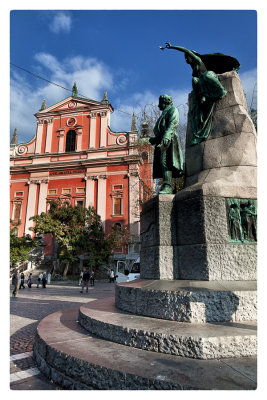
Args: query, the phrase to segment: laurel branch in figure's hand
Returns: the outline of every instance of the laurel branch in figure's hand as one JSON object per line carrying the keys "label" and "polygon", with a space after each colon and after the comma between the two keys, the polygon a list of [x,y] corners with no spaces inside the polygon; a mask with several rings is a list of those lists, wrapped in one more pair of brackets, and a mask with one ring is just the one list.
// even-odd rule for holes
{"label": "laurel branch in figure's hand", "polygon": [[166,42],[166,43],[165,47],[159,46],[160,49],[163,50],[166,48],[170,48],[170,46],[171,46],[169,42]]}

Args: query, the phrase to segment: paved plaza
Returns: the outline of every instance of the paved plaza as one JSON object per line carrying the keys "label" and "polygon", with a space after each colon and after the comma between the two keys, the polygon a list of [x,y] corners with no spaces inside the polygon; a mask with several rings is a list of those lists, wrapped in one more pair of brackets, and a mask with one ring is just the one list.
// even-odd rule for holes
{"label": "paved plaza", "polygon": [[[89,287],[89,294],[80,294],[80,288],[76,282],[61,282],[53,283],[45,288],[41,287],[37,288],[35,283],[31,289],[27,287],[18,291],[18,298],[10,298],[10,388],[13,390],[60,390],[60,388],[41,374],[37,368],[34,360],[32,354],[36,330],[39,323],[46,316],[57,311],[72,307],[78,306],[91,300],[109,297],[114,295],[114,284],[106,282],[96,282],[95,287]],[[9,294],[12,296],[12,289]]]}

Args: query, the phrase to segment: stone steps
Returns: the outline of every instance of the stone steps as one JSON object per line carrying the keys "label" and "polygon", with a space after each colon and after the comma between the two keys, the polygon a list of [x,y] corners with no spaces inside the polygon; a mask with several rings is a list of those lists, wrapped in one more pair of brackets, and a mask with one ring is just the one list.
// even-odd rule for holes
{"label": "stone steps", "polygon": [[117,284],[115,295],[116,307],[124,311],[144,316],[189,323],[238,322],[253,321],[257,319],[257,285],[256,281],[208,281],[186,280],[155,280],[139,279],[131,282]]}
{"label": "stone steps", "polygon": [[257,354],[257,326],[256,321],[233,323],[216,323],[196,324],[184,322],[179,322],[134,315],[116,309],[114,298],[112,297],[87,303],[80,307],[79,314],[79,322],[82,327],[101,338],[114,342],[129,346],[160,353],[172,354],[178,356],[202,359],[211,359],[235,357],[253,356]]}
{"label": "stone steps", "polygon": [[245,357],[233,359],[213,360],[200,360],[147,351],[127,346],[101,339],[89,333],[78,324],[78,316],[79,308],[73,308],[57,312],[46,317],[39,323],[34,349],[34,356],[39,368],[47,377],[66,389],[92,389],[143,390],[148,389],[171,390],[187,389],[218,390],[247,390],[256,389],[256,357]]}

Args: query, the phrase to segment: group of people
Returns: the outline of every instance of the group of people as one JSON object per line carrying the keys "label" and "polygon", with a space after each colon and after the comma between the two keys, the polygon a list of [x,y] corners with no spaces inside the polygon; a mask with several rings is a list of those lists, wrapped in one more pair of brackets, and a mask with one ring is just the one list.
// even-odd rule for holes
{"label": "group of people", "polygon": [[[95,273],[93,269],[90,274],[87,268],[83,268],[83,270],[80,275],[79,286],[81,286],[81,288],[80,293],[84,293],[84,289],[88,294],[89,286],[89,282],[90,284],[90,286],[94,286],[95,277]],[[116,276],[113,269],[109,269],[108,272],[109,283],[110,282],[115,282],[116,278]]]}
{"label": "group of people", "polygon": [[[18,269],[13,273],[12,280],[12,284],[14,288],[12,293],[14,298],[15,296],[16,298],[18,290],[25,289],[25,276],[23,271],[22,270],[21,274],[19,269]],[[51,280],[51,275],[50,273],[46,274],[46,272],[44,272],[39,274],[37,281],[37,287],[38,289],[41,284],[43,288],[46,288],[46,283],[50,284]],[[32,287],[33,281],[32,273],[30,273],[27,282],[28,289]]]}
{"label": "group of people", "polygon": [[[87,268],[83,268],[83,270],[80,275],[80,279],[79,284],[81,287],[80,293],[84,293],[84,289],[88,294],[89,286],[90,282],[90,286],[94,286],[95,278],[95,272],[93,269],[90,274]],[[20,270],[16,270],[12,277],[12,285],[14,286],[13,295],[15,298],[17,295],[18,289],[25,289],[25,276],[23,270],[20,274]],[[37,289],[41,284],[43,288],[46,288],[47,283],[50,284],[51,280],[51,273],[41,272],[37,279]],[[108,274],[109,282],[115,282],[116,278],[115,274],[113,269],[109,269]],[[28,278],[27,283],[28,288],[31,288],[33,283],[32,273],[30,273]]]}
{"label": "group of people", "polygon": [[84,268],[83,271],[84,272],[81,272],[79,285],[81,285],[81,289],[80,293],[82,293],[84,292],[84,288],[86,289],[86,293],[88,293],[89,287],[89,283],[90,281],[90,286],[94,286],[95,277],[95,273],[93,269],[90,274],[87,269],[88,268]]}

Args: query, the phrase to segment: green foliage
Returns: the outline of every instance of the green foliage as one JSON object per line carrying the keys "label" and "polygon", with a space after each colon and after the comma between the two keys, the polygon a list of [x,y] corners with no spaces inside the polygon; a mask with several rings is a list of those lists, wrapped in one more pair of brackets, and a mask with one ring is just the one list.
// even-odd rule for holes
{"label": "green foliage", "polygon": [[17,231],[18,227],[20,224],[20,222],[15,225],[16,226],[11,227],[10,232],[10,262],[11,266],[15,266],[15,264],[20,263],[22,263],[30,259],[30,252],[33,248],[37,246],[38,244],[36,240],[31,238],[31,236],[27,234],[20,237],[17,236]]}
{"label": "green foliage", "polygon": [[42,213],[31,218],[35,222],[35,226],[31,229],[37,234],[51,234],[58,244],[58,254],[61,264],[65,264],[66,268],[73,262],[78,260],[78,255],[87,255],[89,258],[89,267],[97,269],[103,263],[109,262],[112,248],[117,245],[118,237],[113,231],[107,238],[104,232],[101,220],[99,215],[97,215],[96,210],[92,207],[85,208],[78,206],[73,207],[69,205],[60,206],[59,203],[54,200],[50,202],[50,210],[46,213]]}

